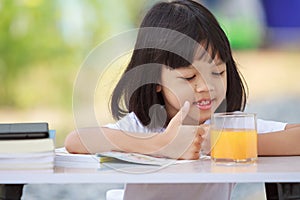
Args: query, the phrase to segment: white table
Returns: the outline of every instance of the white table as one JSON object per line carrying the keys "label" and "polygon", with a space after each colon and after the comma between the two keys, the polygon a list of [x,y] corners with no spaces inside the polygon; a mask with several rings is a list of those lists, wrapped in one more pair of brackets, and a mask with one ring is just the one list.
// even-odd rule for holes
{"label": "white table", "polygon": [[300,182],[300,156],[296,156],[292,157],[259,157],[257,164],[233,166],[216,165],[209,160],[202,160],[181,164],[171,165],[164,168],[149,166],[141,166],[131,165],[126,168],[121,168],[119,172],[106,166],[100,169],[68,168],[55,168],[54,172],[45,173],[35,172],[8,172],[0,171],[0,184],[23,184],[54,183],[58,184],[73,183],[210,183],[233,182],[241,183],[262,182]]}

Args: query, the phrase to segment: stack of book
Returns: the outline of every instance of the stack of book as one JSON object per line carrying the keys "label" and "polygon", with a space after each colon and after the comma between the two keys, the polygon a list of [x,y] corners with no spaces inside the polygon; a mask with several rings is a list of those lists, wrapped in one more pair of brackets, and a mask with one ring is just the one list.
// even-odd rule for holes
{"label": "stack of book", "polygon": [[49,171],[53,171],[54,165],[54,144],[53,139],[49,138],[49,131],[47,123],[19,123],[15,124],[0,124],[0,170],[21,170],[19,171],[28,170],[42,171],[44,172]]}

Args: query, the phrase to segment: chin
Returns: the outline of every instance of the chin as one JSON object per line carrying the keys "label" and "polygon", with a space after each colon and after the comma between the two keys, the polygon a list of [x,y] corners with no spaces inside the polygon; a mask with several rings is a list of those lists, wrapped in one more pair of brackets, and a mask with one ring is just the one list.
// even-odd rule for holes
{"label": "chin", "polygon": [[196,125],[202,124],[207,120],[211,118],[211,111],[205,112],[201,112],[199,117],[199,112],[198,110],[197,114],[194,114],[188,115],[184,121],[184,123],[193,124],[198,124]]}

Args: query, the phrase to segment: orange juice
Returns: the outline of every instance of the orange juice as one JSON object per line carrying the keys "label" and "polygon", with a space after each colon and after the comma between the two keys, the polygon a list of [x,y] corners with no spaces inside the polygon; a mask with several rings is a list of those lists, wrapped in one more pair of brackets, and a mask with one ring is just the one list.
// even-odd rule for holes
{"label": "orange juice", "polygon": [[224,129],[222,130],[211,130],[211,148],[212,146],[211,156],[214,161],[223,161],[244,162],[249,162],[257,160],[257,134],[256,130],[232,129]]}

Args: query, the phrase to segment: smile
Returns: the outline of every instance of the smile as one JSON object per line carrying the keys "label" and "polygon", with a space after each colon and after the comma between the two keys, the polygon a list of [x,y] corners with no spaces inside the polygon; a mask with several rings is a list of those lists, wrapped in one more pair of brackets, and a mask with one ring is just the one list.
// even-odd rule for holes
{"label": "smile", "polygon": [[197,106],[200,110],[207,110],[211,109],[212,105],[212,100],[208,99],[204,99],[196,102],[193,102],[193,105]]}

